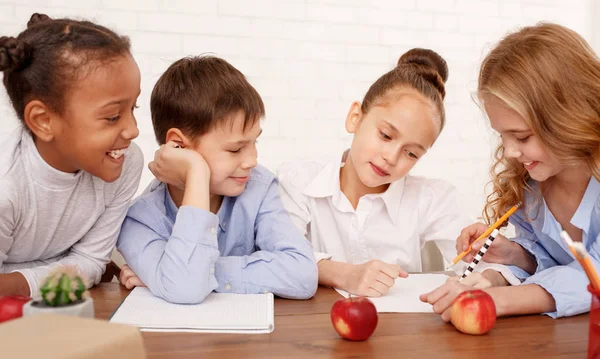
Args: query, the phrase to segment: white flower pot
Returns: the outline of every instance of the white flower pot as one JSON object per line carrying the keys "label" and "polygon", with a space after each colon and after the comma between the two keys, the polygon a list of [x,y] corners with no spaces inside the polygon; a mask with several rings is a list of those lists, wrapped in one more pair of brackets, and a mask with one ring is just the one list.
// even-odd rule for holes
{"label": "white flower pot", "polygon": [[33,300],[26,303],[23,307],[23,316],[29,316],[39,314],[49,313],[61,315],[85,317],[90,318],[94,318],[94,306],[92,297],[88,297],[78,303],[66,306],[56,307],[48,306],[40,300],[40,301]]}

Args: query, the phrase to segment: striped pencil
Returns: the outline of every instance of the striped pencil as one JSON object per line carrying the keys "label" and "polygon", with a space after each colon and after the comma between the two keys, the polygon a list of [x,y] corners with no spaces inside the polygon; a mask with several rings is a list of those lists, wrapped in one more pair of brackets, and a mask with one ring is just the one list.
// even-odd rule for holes
{"label": "striped pencil", "polygon": [[461,278],[461,280],[465,278],[472,273],[474,269],[481,260],[484,255],[489,248],[492,244],[494,240],[499,233],[498,229],[494,229],[488,237],[485,242],[472,261],[466,269]]}
{"label": "striped pencil", "polygon": [[493,230],[497,228],[505,222],[522,204],[520,201],[518,204],[514,206],[508,211],[492,225],[473,242],[469,246],[466,250],[457,255],[452,261],[449,267],[446,268],[446,271],[450,270],[452,266],[459,262],[463,257],[470,253],[473,243],[480,241],[489,236]]}

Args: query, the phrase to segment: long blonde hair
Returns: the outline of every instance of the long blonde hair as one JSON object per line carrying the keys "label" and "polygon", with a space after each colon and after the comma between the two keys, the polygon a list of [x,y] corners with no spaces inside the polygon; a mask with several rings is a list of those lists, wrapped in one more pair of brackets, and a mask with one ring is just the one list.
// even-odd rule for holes
{"label": "long blonde hair", "polygon": [[[484,60],[480,70],[478,85],[478,96],[480,100],[486,94],[496,96],[523,117],[540,142],[552,157],[567,165],[586,165],[595,178],[600,182],[600,61],[588,44],[578,33],[559,25],[542,23],[535,26],[526,27],[503,38]],[[504,158],[504,148],[501,143],[494,152],[495,161],[490,170],[493,191],[488,197],[483,214],[488,223],[496,220],[513,205],[524,202],[526,190],[540,201],[540,193],[534,193],[528,182],[530,178],[528,173],[516,159]]]}

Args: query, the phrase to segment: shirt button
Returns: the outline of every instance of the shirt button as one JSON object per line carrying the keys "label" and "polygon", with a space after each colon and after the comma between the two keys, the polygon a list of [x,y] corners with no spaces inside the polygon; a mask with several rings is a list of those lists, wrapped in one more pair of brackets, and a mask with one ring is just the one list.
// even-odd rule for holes
{"label": "shirt button", "polygon": [[213,265],[210,269],[210,274],[214,274],[215,270],[214,271],[214,267]]}
{"label": "shirt button", "polygon": [[212,235],[216,235],[216,233],[217,233],[215,228],[213,226],[210,230],[210,232]]}
{"label": "shirt button", "polygon": [[232,288],[230,284],[226,284],[224,287],[224,288],[226,291],[230,291]]}

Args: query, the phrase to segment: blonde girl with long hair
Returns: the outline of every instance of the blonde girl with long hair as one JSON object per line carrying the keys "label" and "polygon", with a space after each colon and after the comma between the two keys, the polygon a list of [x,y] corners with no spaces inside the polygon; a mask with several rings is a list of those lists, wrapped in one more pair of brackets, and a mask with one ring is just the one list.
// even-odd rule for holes
{"label": "blonde girl with long hair", "polygon": [[[600,60],[583,38],[574,31],[559,25],[546,23],[524,28],[505,37],[482,62],[478,84],[478,98],[494,130],[500,134],[501,142],[495,152],[495,162],[491,169],[493,191],[488,197],[484,212],[488,224],[496,220],[512,206],[522,202],[521,208],[509,219],[516,229],[516,237],[508,239],[500,235],[485,256],[486,261],[510,265],[513,273],[522,280],[522,285],[492,287],[485,289],[495,300],[498,316],[521,314],[543,313],[555,318],[587,312],[590,307],[590,293],[585,289],[589,282],[581,267],[558,235],[563,229],[576,241],[582,242],[590,253],[597,267],[600,256]],[[453,279],[430,293],[422,294],[421,299],[432,304],[445,321],[451,320],[449,308],[459,293],[470,288]],[[457,251],[461,252],[488,227],[482,223],[476,223],[464,229],[457,240]],[[478,242],[464,261],[470,261],[481,246]]]}

